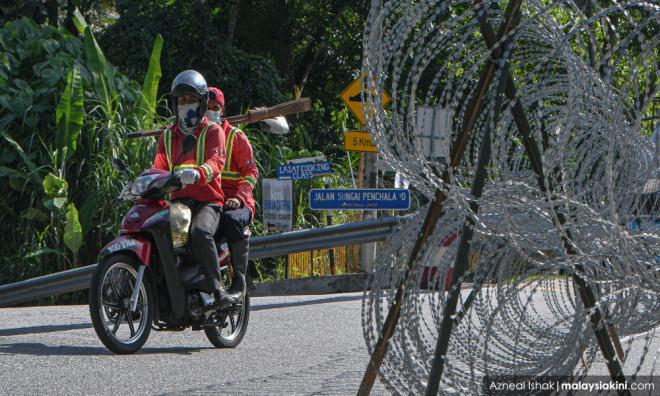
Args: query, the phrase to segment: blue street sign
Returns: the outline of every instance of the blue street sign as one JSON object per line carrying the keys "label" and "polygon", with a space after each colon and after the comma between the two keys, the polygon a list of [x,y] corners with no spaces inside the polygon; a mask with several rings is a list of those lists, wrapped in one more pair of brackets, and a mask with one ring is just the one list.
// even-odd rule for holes
{"label": "blue street sign", "polygon": [[310,208],[314,210],[407,210],[410,206],[410,192],[406,189],[312,189],[309,193]]}
{"label": "blue street sign", "polygon": [[277,170],[277,179],[284,180],[290,179],[294,180],[309,179],[320,176],[332,174],[331,163],[327,161],[308,161],[310,162],[305,162],[282,164],[278,165]]}

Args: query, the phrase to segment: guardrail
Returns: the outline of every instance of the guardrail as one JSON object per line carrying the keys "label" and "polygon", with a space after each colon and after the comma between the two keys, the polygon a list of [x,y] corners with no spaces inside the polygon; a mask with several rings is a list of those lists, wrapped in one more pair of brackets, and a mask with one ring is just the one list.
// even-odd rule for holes
{"label": "guardrail", "polygon": [[[353,245],[384,240],[401,221],[400,217],[387,217],[381,219],[295,231],[251,238],[250,245],[250,258],[254,259],[278,256],[304,251],[347,245]],[[87,289],[91,281],[91,277],[95,270],[97,264],[93,264],[82,267],[0,286],[0,307],[8,307],[46,297]]]}

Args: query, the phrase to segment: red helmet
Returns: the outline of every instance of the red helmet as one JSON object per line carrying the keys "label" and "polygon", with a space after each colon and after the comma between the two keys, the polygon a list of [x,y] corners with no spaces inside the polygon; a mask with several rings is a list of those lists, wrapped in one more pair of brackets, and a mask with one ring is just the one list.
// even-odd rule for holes
{"label": "red helmet", "polygon": [[224,94],[219,88],[215,87],[208,87],[209,95],[209,105],[210,105],[215,102],[219,103],[222,108],[222,110],[224,110],[225,104]]}

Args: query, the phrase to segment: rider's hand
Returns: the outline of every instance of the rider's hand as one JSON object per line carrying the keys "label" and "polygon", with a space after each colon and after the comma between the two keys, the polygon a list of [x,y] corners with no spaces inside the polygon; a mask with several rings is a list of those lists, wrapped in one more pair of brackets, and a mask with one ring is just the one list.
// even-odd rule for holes
{"label": "rider's hand", "polygon": [[242,202],[237,198],[230,198],[225,201],[225,205],[226,209],[237,209],[241,207],[242,206]]}
{"label": "rider's hand", "polygon": [[180,172],[176,172],[180,175],[179,176],[182,186],[186,186],[187,185],[196,183],[199,179],[200,175],[198,171],[194,169],[184,169],[184,170]]}

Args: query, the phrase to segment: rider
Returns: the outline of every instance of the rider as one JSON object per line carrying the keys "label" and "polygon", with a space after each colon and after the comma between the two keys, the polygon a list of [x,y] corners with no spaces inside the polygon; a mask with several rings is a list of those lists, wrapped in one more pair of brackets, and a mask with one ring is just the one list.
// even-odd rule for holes
{"label": "rider", "polygon": [[248,263],[249,240],[244,231],[254,218],[255,206],[253,191],[258,179],[258,171],[253,155],[253,151],[246,135],[239,129],[230,125],[226,119],[222,119],[225,105],[224,93],[216,87],[209,87],[209,108],[206,114],[209,119],[220,124],[224,132],[227,150],[226,159],[222,173],[222,188],[225,195],[225,210],[222,216],[220,228],[228,243],[234,273],[229,293],[234,298],[242,298],[246,290],[246,275]]}
{"label": "rider", "polygon": [[[201,74],[193,70],[186,70],[176,76],[171,86],[172,110],[177,118],[173,126],[161,135],[153,167],[178,173],[183,187],[180,191],[171,193],[171,199],[180,201],[191,207],[193,216],[190,232],[191,245],[195,258],[204,270],[217,305],[220,310],[236,300],[227,295],[221,286],[221,278],[214,236],[219,224],[225,200],[221,184],[220,174],[225,164],[225,135],[220,126],[204,117],[207,107],[209,95],[206,81]],[[198,140],[196,150],[181,156],[184,137],[192,133]]]}

